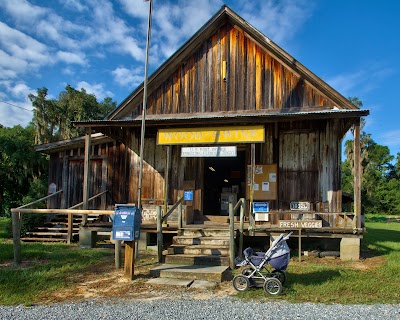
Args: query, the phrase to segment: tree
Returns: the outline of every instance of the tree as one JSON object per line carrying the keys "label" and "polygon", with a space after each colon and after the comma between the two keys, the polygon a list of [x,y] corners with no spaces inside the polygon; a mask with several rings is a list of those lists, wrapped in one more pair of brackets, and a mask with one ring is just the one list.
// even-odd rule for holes
{"label": "tree", "polygon": [[116,107],[116,103],[111,98],[107,97],[102,102],[98,102],[93,94],[88,94],[84,88],[79,91],[67,84],[64,91],[59,94],[58,100],[47,100],[47,88],[41,88],[37,90],[37,95],[28,95],[34,108],[34,114],[32,122],[35,128],[35,143],[45,143],[67,139],[84,134],[83,130],[74,126],[72,122],[77,121],[96,120],[101,119]]}
{"label": "tree", "polygon": [[[34,182],[47,172],[47,159],[33,150],[35,132],[32,125],[25,128],[18,125],[11,128],[0,126],[0,214],[4,214],[5,210],[22,204],[23,198],[29,191],[32,183]],[[41,193],[40,197],[44,196]]]}
{"label": "tree", "polygon": [[[376,143],[372,138],[371,134],[366,133],[363,129],[366,122],[361,118],[361,133],[360,137],[361,155],[362,179],[362,203],[363,211],[367,213],[390,213],[400,209],[400,153],[398,153],[396,160],[396,164],[393,164],[394,156],[391,155],[388,147]],[[353,140],[348,140],[345,144],[345,150],[346,158],[342,164],[342,190],[346,193],[353,193],[354,169],[353,158],[354,160]],[[348,99],[356,106],[361,107],[362,103],[358,98],[352,97]]]}

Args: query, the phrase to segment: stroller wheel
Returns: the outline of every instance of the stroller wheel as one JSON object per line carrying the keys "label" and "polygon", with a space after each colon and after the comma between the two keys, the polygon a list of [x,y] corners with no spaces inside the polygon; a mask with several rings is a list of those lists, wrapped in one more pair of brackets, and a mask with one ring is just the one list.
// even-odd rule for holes
{"label": "stroller wheel", "polygon": [[274,270],[270,273],[270,277],[278,279],[281,283],[283,285],[285,283],[286,279],[286,275],[284,271],[278,270]]}
{"label": "stroller wheel", "polygon": [[246,276],[250,276],[254,270],[250,267],[248,267],[244,268],[241,272],[241,274]]}
{"label": "stroller wheel", "polygon": [[280,281],[276,278],[269,278],[265,281],[264,285],[264,289],[266,292],[267,293],[271,295],[279,295],[282,291],[282,285]]}
{"label": "stroller wheel", "polygon": [[250,283],[248,278],[245,276],[240,274],[240,275],[235,276],[232,281],[234,288],[238,291],[246,291],[250,287]]}

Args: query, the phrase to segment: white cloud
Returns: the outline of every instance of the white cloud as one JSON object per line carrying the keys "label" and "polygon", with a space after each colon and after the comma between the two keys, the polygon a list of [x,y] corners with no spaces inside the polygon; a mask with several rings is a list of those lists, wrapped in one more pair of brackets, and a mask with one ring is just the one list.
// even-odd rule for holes
{"label": "white cloud", "polygon": [[5,81],[0,81],[0,96],[2,101],[0,101],[0,124],[9,127],[19,124],[26,126],[31,121],[32,117],[32,112],[28,110],[33,110],[32,105],[28,97],[29,93],[35,93],[35,91],[28,86],[22,82],[14,83],[10,80]]}
{"label": "white cloud", "polygon": [[97,51],[103,49],[113,52],[117,52],[121,54],[128,54],[136,60],[141,61],[144,56],[144,48],[141,47],[136,37],[137,33],[134,27],[129,26],[126,22],[117,16],[113,9],[112,3],[105,0],[98,0],[96,1],[90,0],[91,9],[93,13],[91,17],[92,18],[91,25],[91,33],[85,36],[80,43],[83,46],[89,48],[96,48]]}
{"label": "white cloud", "polygon": [[74,64],[85,65],[88,63],[87,62],[83,54],[77,53],[68,52],[62,51],[58,51],[57,54],[57,58],[61,61],[63,61],[69,64]]}
{"label": "white cloud", "polygon": [[88,9],[85,5],[79,2],[79,0],[61,0],[63,1],[59,1],[63,6],[69,9],[79,11],[77,12],[82,12]]}
{"label": "white cloud", "polygon": [[89,84],[89,83],[85,81],[81,81],[77,83],[76,88],[78,90],[85,89],[87,93],[96,95],[95,96],[98,101],[102,100],[107,97],[112,97],[113,93],[110,91],[105,89],[104,86],[106,86],[102,83]]}
{"label": "white cloud", "polygon": [[144,76],[144,72],[140,69],[142,68],[128,69],[123,67],[119,67],[112,71],[112,75],[114,76],[114,81],[121,85],[122,86],[130,87],[134,87],[138,86],[142,81],[143,83]]}
{"label": "white cloud", "polygon": [[241,2],[243,3],[240,9],[242,17],[251,23],[255,27],[273,41],[281,45],[291,38],[296,33],[306,20],[310,18],[314,7],[313,2],[306,0],[293,1],[291,0],[283,0],[279,1],[271,0],[267,0],[263,1]]}
{"label": "white cloud", "polygon": [[212,15],[216,13],[217,9],[222,5],[222,1],[212,1],[208,0],[196,1],[190,1],[184,0],[174,4],[161,4],[154,9],[154,37],[155,41],[158,45],[159,50],[158,54],[162,60],[170,56],[202,26]]}
{"label": "white cloud", "polygon": [[149,3],[142,0],[119,0],[123,7],[126,12],[133,17],[135,17],[143,19],[147,19],[149,11]]}
{"label": "white cloud", "polygon": [[380,135],[380,137],[382,140],[382,144],[391,147],[400,147],[400,129],[396,129],[398,130],[394,130],[386,132]]}
{"label": "white cloud", "polygon": [[368,66],[357,71],[339,74],[327,79],[326,82],[332,86],[336,90],[345,96],[357,96],[361,97],[374,90],[380,86],[385,79],[393,74],[393,70],[392,69],[376,65],[368,65]]}
{"label": "white cloud", "polygon": [[0,1],[0,5],[14,20],[19,21],[29,21],[36,20],[42,17],[47,13],[47,9],[32,4],[25,0],[15,0],[11,1]]}

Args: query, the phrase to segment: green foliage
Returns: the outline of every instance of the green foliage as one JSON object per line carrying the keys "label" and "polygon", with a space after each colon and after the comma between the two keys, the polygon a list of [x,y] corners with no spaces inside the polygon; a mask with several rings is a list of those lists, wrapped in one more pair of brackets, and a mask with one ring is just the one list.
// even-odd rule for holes
{"label": "green foliage", "polygon": [[12,128],[0,127],[0,216],[8,214],[10,208],[20,206],[24,198],[29,192],[38,199],[47,193],[46,191],[38,196],[31,187],[35,186],[37,180],[45,178],[48,163],[46,158],[40,154],[34,151],[33,145],[34,137],[34,130],[32,126],[24,128],[20,126],[15,126]]}
{"label": "green foliage", "polygon": [[[400,214],[400,153],[398,153],[396,159],[391,155],[388,147],[378,144],[372,139],[371,135],[363,131],[360,136],[361,152],[362,178],[362,208],[365,213],[375,213]],[[346,158],[342,164],[342,189],[344,193],[352,193],[354,180],[353,175],[353,161],[354,157],[353,152],[353,140],[348,140],[345,144],[345,150]],[[352,97],[348,99],[358,107],[362,107],[362,102],[357,98]],[[361,127],[365,126],[365,121],[362,121]]]}
{"label": "green foliage", "polygon": [[47,88],[39,88],[36,95],[30,94],[29,97],[34,108],[33,124],[35,128],[35,143],[40,144],[67,139],[84,134],[83,129],[72,126],[74,121],[96,120],[101,119],[116,107],[116,103],[111,98],[107,97],[102,102],[98,102],[93,94],[89,94],[82,88],[80,92],[67,84],[64,91],[59,94],[58,100],[49,100],[47,96]]}
{"label": "green foliage", "polygon": [[2,239],[4,239],[11,238],[12,236],[8,229],[11,222],[12,221],[8,218],[0,217],[0,243]]}

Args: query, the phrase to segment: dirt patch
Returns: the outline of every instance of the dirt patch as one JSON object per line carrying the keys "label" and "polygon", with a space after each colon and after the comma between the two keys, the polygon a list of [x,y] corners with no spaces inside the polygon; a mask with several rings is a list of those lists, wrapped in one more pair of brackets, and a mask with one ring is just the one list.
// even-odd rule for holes
{"label": "dirt patch", "polygon": [[152,285],[145,283],[151,278],[149,274],[151,268],[153,268],[158,264],[154,263],[155,258],[148,258],[144,261],[135,265],[134,271],[135,277],[132,281],[124,277],[123,269],[115,270],[113,256],[100,263],[92,266],[92,270],[75,276],[67,280],[72,283],[70,286],[39,297],[37,303],[48,304],[59,302],[76,301],[93,298],[107,299],[111,298],[147,300],[154,300],[174,297],[178,299],[183,296],[198,299],[208,299],[211,297],[222,297],[237,294],[230,282],[226,282],[219,284],[216,288],[211,290],[201,289],[195,289],[179,287],[168,287],[157,285]]}

